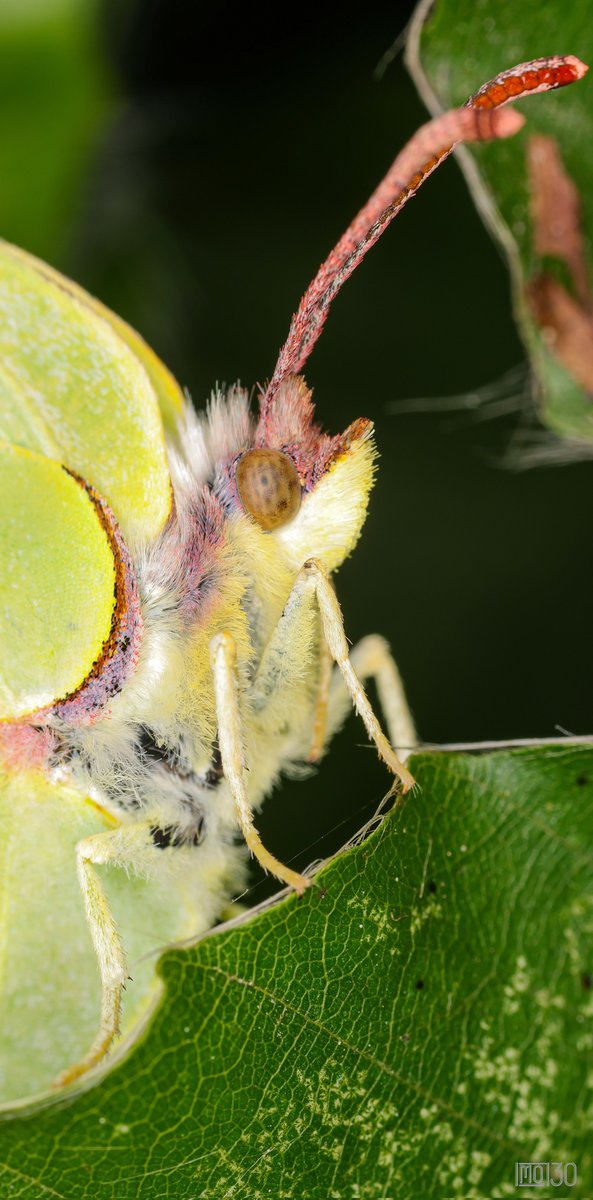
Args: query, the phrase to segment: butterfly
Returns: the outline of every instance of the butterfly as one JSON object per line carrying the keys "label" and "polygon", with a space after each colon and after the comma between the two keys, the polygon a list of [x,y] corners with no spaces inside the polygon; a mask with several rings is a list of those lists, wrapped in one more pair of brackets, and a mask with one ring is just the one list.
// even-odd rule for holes
{"label": "butterfly", "polygon": [[[332,578],[361,535],[376,468],[372,425],[362,417],[338,435],[322,431],[302,371],[323,329],[333,298],[403,206],[459,142],[513,136],[524,121],[506,102],[577,81],[587,69],[576,58],[558,56],[520,65],[483,86],[464,107],[434,118],[414,135],[320,268],[301,301],[256,412],[241,386],[214,394],[205,411],[196,413],[167,369],[129,326],[72,282],[16,247],[0,242],[0,793],[4,963],[1,1006],[0,1084],[5,1101],[79,1079],[102,1062],[120,1031],[129,960],[135,964],[123,1021],[128,1030],[146,1014],[159,989],[150,957],[158,947],[209,928],[246,881],[247,850],[277,879],[302,896],[313,880],[287,867],[262,843],[254,816],[283,771],[318,760],[353,704],[400,794],[415,783],[396,746],[411,747],[417,738],[397,667],[383,638],[371,634],[350,652]],[[364,683],[376,681],[386,730],[369,703]]]}

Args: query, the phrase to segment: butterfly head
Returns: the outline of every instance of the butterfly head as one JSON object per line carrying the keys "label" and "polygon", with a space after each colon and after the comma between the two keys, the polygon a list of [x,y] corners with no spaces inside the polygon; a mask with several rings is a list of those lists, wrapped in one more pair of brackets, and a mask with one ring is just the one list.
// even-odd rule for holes
{"label": "butterfly head", "polygon": [[328,570],[334,570],[351,551],[358,538],[364,521],[373,480],[376,454],[372,437],[372,423],[365,419],[358,419],[342,433],[333,436],[324,432],[316,420],[311,391],[301,376],[289,376],[280,386],[271,404],[263,405],[250,447],[237,456],[231,468],[231,486],[237,507],[273,539],[292,568],[298,569],[307,558],[319,558]]}

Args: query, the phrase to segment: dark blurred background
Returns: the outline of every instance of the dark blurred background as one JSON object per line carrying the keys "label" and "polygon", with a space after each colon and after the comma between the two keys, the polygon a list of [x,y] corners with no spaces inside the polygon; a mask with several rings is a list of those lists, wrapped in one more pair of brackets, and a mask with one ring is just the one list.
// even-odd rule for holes
{"label": "dark blurred background", "polygon": [[[136,326],[170,366],[201,408],[215,382],[255,384],[270,374],[296,302],[321,261],[409,135],[427,117],[399,56],[376,68],[403,29],[413,6],[367,2],[355,21],[345,19],[343,6],[300,4],[274,22],[247,6],[189,4],[183,0],[28,0],[7,0],[0,15],[0,233],[62,268]],[[530,416],[527,395],[518,412],[489,421],[447,412],[446,398],[494,384],[494,397],[508,393],[499,380],[525,358],[512,320],[507,269],[475,212],[459,168],[450,161],[407,208],[338,298],[307,371],[323,423],[334,433],[362,414],[374,419],[382,458],[365,535],[336,580],[351,640],[375,630],[388,636],[405,678],[421,735],[431,743],[554,735],[559,726],[577,734],[593,729],[591,615],[593,462],[515,474],[504,465],[505,450]],[[305,783],[288,782],[268,803],[259,823],[271,849],[300,865],[338,848],[373,812],[388,783],[357,722],[352,718],[318,772]],[[415,396],[440,400],[431,411],[408,411]],[[510,392],[526,391],[520,370]]]}

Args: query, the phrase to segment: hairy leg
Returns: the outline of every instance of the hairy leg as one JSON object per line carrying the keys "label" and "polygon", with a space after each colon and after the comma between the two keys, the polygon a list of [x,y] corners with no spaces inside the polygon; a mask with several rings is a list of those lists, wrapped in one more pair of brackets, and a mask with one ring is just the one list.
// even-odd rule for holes
{"label": "hairy leg", "polygon": [[313,580],[321,617],[324,636],[330,652],[352,701],[364,724],[370,740],[374,743],[381,758],[400,781],[404,792],[410,790],[414,783],[413,777],[399,758],[386,738],[376,717],[350,657],[340,606],[331,582],[317,560],[309,560],[304,566],[299,577],[304,573]]}
{"label": "hairy leg", "polygon": [[[257,675],[250,689],[249,700],[253,711],[269,724],[274,720],[294,720],[298,680],[314,655],[317,665],[318,692],[314,711],[311,761],[319,757],[327,740],[346,716],[348,698],[360,713],[370,738],[391,770],[402,782],[404,792],[414,784],[412,777],[395,753],[382,731],[361,683],[361,678],[375,678],[392,741],[408,747],[416,742],[415,733],[399,674],[385,642],[376,636],[363,640],[350,657],[340,608],[331,580],[316,560],[309,560],[299,572],[281,618],[263,654]],[[332,673],[331,662],[337,663],[337,670]]]}
{"label": "hairy leg", "polygon": [[265,848],[255,827],[246,784],[243,745],[243,734],[236,666],[236,649],[234,640],[231,634],[223,632],[215,636],[210,644],[218,727],[218,738],[223,770],[233,797],[239,822],[246,844],[264,869],[294,888],[299,895],[309,886],[311,881],[284,865]]}
{"label": "hairy leg", "polygon": [[[387,642],[382,636],[374,634],[363,638],[351,651],[351,661],[358,677],[363,681],[371,679],[375,684],[391,742],[404,762],[417,744],[417,735],[400,674]],[[326,736],[328,741],[339,728],[347,715],[350,703],[350,695],[339,672],[334,670],[328,695]]]}
{"label": "hairy leg", "polygon": [[83,1058],[64,1072],[56,1082],[61,1086],[72,1082],[100,1063],[119,1032],[123,988],[128,977],[125,954],[104,888],[95,869],[98,864],[119,866],[125,869],[134,868],[142,873],[150,843],[150,822],[140,822],[136,824],[123,825],[111,831],[90,836],[79,842],[76,849],[77,871],[88,923],[99,967],[102,989],[100,1026],[92,1046]]}

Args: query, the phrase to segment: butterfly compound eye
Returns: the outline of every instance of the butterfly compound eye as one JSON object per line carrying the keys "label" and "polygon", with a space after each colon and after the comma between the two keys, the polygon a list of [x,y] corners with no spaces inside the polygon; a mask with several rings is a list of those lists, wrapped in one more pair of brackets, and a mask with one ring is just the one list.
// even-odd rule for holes
{"label": "butterfly compound eye", "polygon": [[281,451],[269,449],[253,449],[246,452],[238,462],[236,473],[236,480],[241,500],[245,509],[264,530],[271,531],[289,522],[298,512],[301,502],[301,485],[296,468],[291,458]]}

